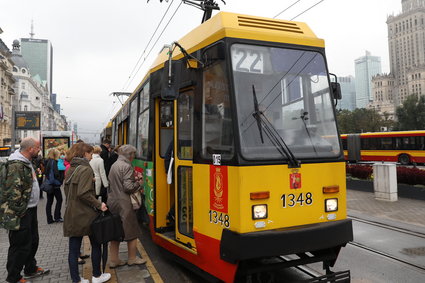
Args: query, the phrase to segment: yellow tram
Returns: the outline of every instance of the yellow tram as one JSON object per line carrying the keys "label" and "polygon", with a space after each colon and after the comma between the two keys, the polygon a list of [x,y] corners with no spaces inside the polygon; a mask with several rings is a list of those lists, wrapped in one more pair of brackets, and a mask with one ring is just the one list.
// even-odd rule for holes
{"label": "yellow tram", "polygon": [[[346,204],[345,163],[335,119],[334,101],[340,94],[337,83],[330,83],[325,56],[324,41],[316,37],[307,24],[224,12],[220,12],[162,51],[141,83],[112,120],[112,139],[114,144],[134,144],[139,152],[133,166],[145,177],[145,205],[150,218],[150,229],[153,240],[159,245],[224,282],[233,282],[237,276],[280,267],[286,267],[315,262],[323,262],[328,274],[335,262],[341,247],[353,239],[351,220],[347,219]],[[288,255],[298,255],[269,266],[264,259],[277,258]]]}

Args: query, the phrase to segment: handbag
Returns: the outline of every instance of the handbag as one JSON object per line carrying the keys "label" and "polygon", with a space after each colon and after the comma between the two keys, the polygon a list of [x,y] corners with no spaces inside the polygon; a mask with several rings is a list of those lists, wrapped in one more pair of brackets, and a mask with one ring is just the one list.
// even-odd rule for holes
{"label": "handbag", "polygon": [[51,160],[50,163],[50,168],[48,176],[49,182],[52,185],[58,186],[62,185],[62,182],[61,182],[54,177],[54,170],[53,166],[55,166],[55,164],[53,160]]}
{"label": "handbag", "polygon": [[54,188],[52,184],[51,185],[47,178],[46,177],[41,185],[40,189],[48,194],[52,194],[54,190]]}
{"label": "handbag", "polygon": [[140,191],[137,191],[137,192],[130,194],[130,197],[133,208],[133,210],[139,210],[141,206],[142,201],[142,197]]}
{"label": "handbag", "polygon": [[108,210],[99,214],[93,221],[90,228],[91,228],[92,235],[96,242],[100,244],[105,244],[111,241],[123,241],[124,237],[124,232],[121,219],[119,215],[113,214]]}

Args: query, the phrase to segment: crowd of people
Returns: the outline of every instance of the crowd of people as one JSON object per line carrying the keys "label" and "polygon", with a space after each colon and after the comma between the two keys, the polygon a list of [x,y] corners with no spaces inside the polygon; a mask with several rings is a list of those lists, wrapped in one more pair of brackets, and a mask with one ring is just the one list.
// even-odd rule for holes
{"label": "crowd of people", "polygon": [[[12,153],[7,164],[7,176],[0,192],[2,196],[0,206],[0,226],[8,230],[9,246],[7,262],[7,283],[30,283],[29,279],[49,273],[49,269],[37,265],[36,257],[39,241],[37,210],[38,200],[46,195],[46,214],[47,224],[62,223],[64,236],[69,238],[68,264],[72,282],[88,283],[90,280],[80,277],[78,263],[84,263],[85,258],[91,257],[92,269],[92,283],[107,282],[112,275],[101,271],[101,244],[97,242],[90,229],[91,223],[100,213],[108,210],[113,214],[120,216],[128,249],[128,257],[126,261],[119,258],[119,241],[110,241],[109,265],[111,269],[126,265],[141,265],[147,261],[137,256],[137,240],[141,234],[136,213],[132,204],[131,195],[143,191],[143,178],[135,173],[132,165],[137,149],[130,145],[123,145],[112,149],[110,141],[104,140],[102,145],[94,147],[80,140],[66,151],[50,150],[44,159],[40,154],[40,142],[32,138],[24,138],[20,145],[20,149]],[[81,254],[81,244],[84,236],[89,236],[91,247],[91,256]],[[62,214],[63,193],[65,197],[65,210]],[[54,200],[56,203],[52,216],[52,208]]]}

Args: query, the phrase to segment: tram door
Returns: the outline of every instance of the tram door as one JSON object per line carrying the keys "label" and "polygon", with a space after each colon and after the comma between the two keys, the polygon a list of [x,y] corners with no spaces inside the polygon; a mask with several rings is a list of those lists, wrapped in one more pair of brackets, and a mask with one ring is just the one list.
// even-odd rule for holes
{"label": "tram door", "polygon": [[177,101],[175,114],[176,114],[175,121],[176,129],[174,137],[174,171],[175,197],[175,206],[176,240],[183,243],[189,247],[194,247],[195,243],[193,237],[193,164],[193,124],[194,92],[192,88],[181,92]]}

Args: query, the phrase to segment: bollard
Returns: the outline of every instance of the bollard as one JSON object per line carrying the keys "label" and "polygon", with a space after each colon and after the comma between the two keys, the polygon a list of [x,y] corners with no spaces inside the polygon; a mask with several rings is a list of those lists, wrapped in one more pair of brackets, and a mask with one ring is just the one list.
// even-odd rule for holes
{"label": "bollard", "polygon": [[375,199],[380,200],[393,202],[398,200],[397,187],[397,173],[395,164],[374,164],[373,167],[374,181],[374,185]]}

